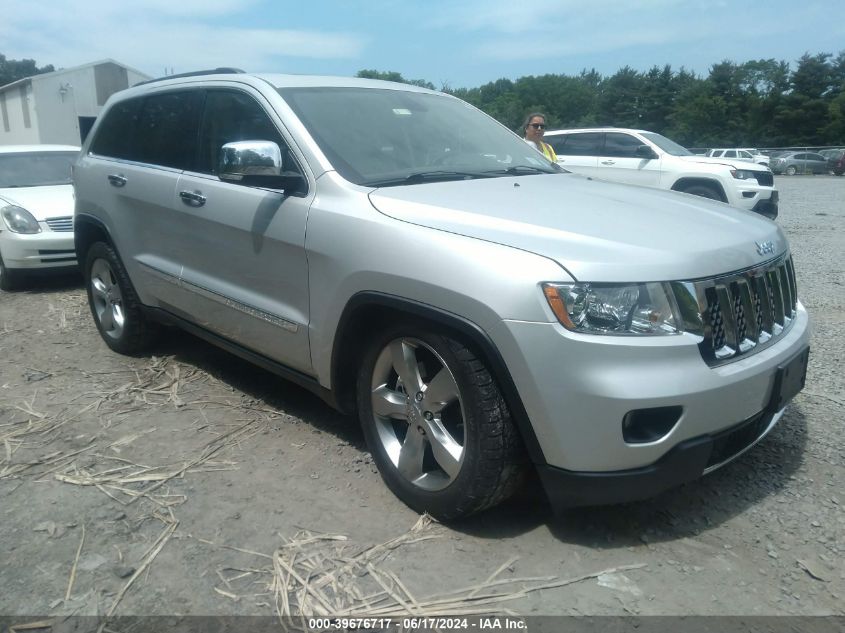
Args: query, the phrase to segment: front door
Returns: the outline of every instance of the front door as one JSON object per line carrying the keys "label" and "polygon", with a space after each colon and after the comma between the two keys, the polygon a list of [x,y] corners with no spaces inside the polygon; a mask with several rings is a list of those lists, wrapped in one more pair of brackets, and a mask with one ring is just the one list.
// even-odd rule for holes
{"label": "front door", "polygon": [[630,134],[618,132],[606,132],[605,141],[601,154],[598,158],[599,177],[602,169],[611,170],[613,174],[605,176],[606,180],[653,187],[659,186],[661,171],[661,158],[648,158],[637,155],[637,148],[645,144],[642,140]]}
{"label": "front door", "polygon": [[304,244],[307,214],[313,198],[313,186],[308,194],[287,195],[276,190],[222,181],[217,176],[219,151],[225,143],[244,140],[263,140],[278,143],[286,160],[286,170],[304,173],[288,149],[288,145],[268,114],[269,109],[260,94],[235,89],[209,89],[200,131],[199,151],[195,168],[182,174],[177,187],[182,225],[190,227],[182,251],[182,287],[191,305],[186,307],[198,324],[274,360],[307,373],[311,368],[308,329],[309,316],[307,263]]}

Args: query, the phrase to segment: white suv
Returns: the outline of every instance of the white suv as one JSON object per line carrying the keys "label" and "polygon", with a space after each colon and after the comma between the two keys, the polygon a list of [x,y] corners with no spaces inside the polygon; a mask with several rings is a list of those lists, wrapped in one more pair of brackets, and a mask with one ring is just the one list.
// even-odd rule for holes
{"label": "white suv", "polygon": [[728,149],[720,148],[715,148],[707,151],[705,156],[709,157],[741,160],[755,163],[769,168],[769,157],[760,153],[755,149],[751,148],[732,148]]}
{"label": "white suv", "polygon": [[609,180],[689,193],[716,200],[775,219],[778,212],[778,192],[773,185],[773,175],[769,169],[741,160],[698,156],[664,136],[650,131],[615,128],[590,128],[546,132],[544,138],[555,150],[560,164],[570,171]]}

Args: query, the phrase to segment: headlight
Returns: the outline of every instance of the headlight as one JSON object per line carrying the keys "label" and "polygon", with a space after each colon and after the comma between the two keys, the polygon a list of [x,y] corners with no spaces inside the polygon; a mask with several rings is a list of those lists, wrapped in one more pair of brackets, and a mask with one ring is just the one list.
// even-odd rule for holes
{"label": "headlight", "polygon": [[748,170],[736,170],[732,169],[731,173],[734,178],[744,180],[748,179],[752,180],[756,180],[756,176],[754,171]]}
{"label": "headlight", "polygon": [[662,283],[616,284],[564,284],[544,283],[542,287],[547,301],[561,324],[569,330],[581,333],[607,335],[670,335],[679,333],[677,313],[669,285]]}
{"label": "headlight", "polygon": [[25,209],[21,207],[13,205],[9,205],[0,210],[3,219],[9,230],[15,233],[28,234],[40,233],[41,229],[36,219]]}

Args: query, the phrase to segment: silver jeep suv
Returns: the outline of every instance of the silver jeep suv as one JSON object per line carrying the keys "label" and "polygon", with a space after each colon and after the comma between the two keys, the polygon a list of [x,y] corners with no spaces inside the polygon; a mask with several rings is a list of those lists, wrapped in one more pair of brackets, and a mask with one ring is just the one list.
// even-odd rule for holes
{"label": "silver jeep suv", "polygon": [[528,470],[535,469],[554,507],[610,503],[647,497],[713,470],[737,457],[767,434],[804,383],[808,353],[809,317],[799,301],[788,242],[775,222],[706,199],[594,180],[565,172],[495,121],[457,98],[408,85],[342,78],[247,74],[224,70],[158,79],[112,96],[74,166],[76,247],[95,323],[107,345],[118,353],[137,354],[150,344],[159,323],[177,325],[314,391],[343,412],[356,412],[385,483],[410,507],[447,520],[489,508],[516,490]]}

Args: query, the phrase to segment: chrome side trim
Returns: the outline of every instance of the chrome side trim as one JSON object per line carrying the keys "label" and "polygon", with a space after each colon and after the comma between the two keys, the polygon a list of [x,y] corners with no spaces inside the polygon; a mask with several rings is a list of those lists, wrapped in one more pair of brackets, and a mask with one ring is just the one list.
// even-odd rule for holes
{"label": "chrome side trim", "polygon": [[197,284],[192,283],[142,262],[138,262],[148,273],[159,279],[194,293],[202,297],[243,313],[249,316],[263,321],[292,333],[298,332],[300,325],[250,305],[238,301]]}

